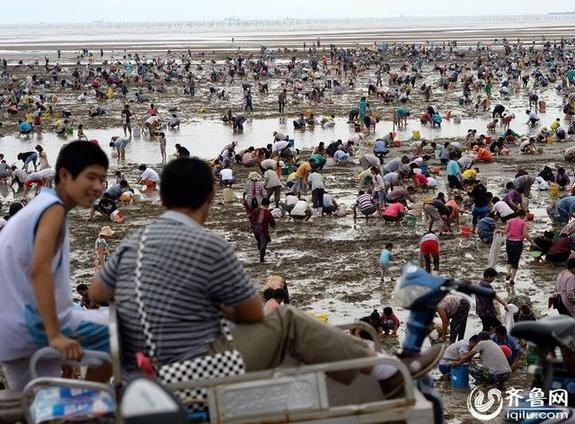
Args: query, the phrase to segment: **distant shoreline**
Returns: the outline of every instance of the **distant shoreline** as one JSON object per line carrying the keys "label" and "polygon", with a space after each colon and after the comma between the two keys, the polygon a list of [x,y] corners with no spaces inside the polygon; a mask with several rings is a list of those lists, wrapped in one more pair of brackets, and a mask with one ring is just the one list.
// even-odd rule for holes
{"label": "distant shoreline", "polygon": [[265,29],[237,32],[230,30],[224,31],[199,33],[174,31],[168,29],[152,31],[146,27],[134,27],[132,31],[63,33],[58,31],[16,36],[0,35],[0,56],[40,56],[58,50],[70,52],[82,49],[122,52],[164,52],[168,50],[179,52],[188,50],[201,51],[233,52],[239,48],[246,51],[257,51],[263,46],[274,49],[285,48],[302,50],[304,46],[310,49],[319,37],[321,49],[334,45],[338,47],[373,47],[382,43],[429,43],[440,45],[445,42],[456,41],[460,49],[476,48],[478,42],[483,46],[492,44],[501,49],[501,44],[494,41],[505,38],[515,43],[519,38],[523,43],[540,45],[547,41],[557,41],[562,38],[575,39],[575,25],[569,24],[475,27],[462,28],[460,23],[455,27],[452,21],[452,27],[354,28],[339,29],[334,27],[325,29],[312,29],[300,28],[293,30],[277,28],[275,32]]}

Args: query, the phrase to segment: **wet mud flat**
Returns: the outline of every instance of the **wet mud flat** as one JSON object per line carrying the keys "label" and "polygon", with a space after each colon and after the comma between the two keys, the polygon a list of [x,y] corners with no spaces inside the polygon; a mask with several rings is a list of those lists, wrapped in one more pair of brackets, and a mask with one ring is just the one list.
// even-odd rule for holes
{"label": "wet mud flat", "polygon": [[[248,220],[240,201],[243,184],[250,170],[236,165],[234,171],[238,182],[233,188],[238,201],[225,205],[219,189],[206,227],[228,239],[254,283],[258,284],[269,274],[281,274],[287,279],[293,304],[306,311],[327,314],[331,323],[348,322],[369,314],[374,309],[393,304],[392,294],[394,282],[388,277],[382,285],[378,264],[379,253],[387,241],[395,245],[391,276],[397,280],[402,263],[419,261],[419,239],[426,229],[421,214],[422,198],[434,193],[419,193],[411,211],[417,218],[416,228],[385,222],[376,217],[352,219],[351,210],[357,191],[357,175],[361,169],[356,163],[324,168],[326,188],[348,213],[337,216],[316,218],[311,222],[297,222],[281,219],[273,232],[266,263],[261,264]],[[164,211],[156,195],[137,204],[122,208],[127,218],[123,225],[111,224],[100,215],[88,222],[89,211],[73,210],[70,215],[73,285],[90,282],[94,274],[94,242],[102,225],[112,225],[116,233],[109,242],[112,252],[129,232],[150,222]],[[183,96],[181,86],[168,84],[168,93],[149,93],[150,101],[158,105],[163,116],[167,116],[169,107],[177,105],[181,120],[195,122],[217,118],[230,107],[236,112],[242,109],[242,88],[238,85],[214,84],[230,93],[222,100],[206,97],[209,85],[205,77],[213,65],[207,64],[196,97]],[[478,282],[486,266],[489,248],[474,236],[463,238],[456,227],[453,234],[441,238],[441,274]],[[515,146],[510,156],[497,158],[493,164],[480,165],[480,178],[496,196],[521,167],[534,175],[549,161],[562,166],[562,152],[566,144],[543,145],[544,154],[535,156],[521,155]],[[547,301],[557,274],[561,269],[536,261],[524,252],[514,291],[528,296],[542,316],[548,313]],[[431,100],[426,103],[416,87],[424,82],[436,83],[439,75],[433,68],[437,64],[456,62],[454,58],[447,57],[423,66],[423,75],[412,92],[409,107],[415,117],[430,104],[436,104],[442,112],[452,109],[462,110],[464,117],[478,118],[478,124],[484,124],[489,112],[477,112],[471,107],[458,105],[459,85],[446,92],[435,87]],[[58,108],[71,109],[73,124],[83,123],[88,133],[98,134],[102,128],[118,130],[123,99],[116,98],[99,104],[109,112],[100,118],[87,118],[87,107],[95,103],[80,104],[75,98],[83,91],[53,91],[59,98]],[[374,68],[357,77],[353,89],[346,89],[341,97],[329,94],[318,106],[305,101],[295,101],[288,106],[286,118],[288,124],[300,112],[313,110],[319,116],[333,113],[343,118],[366,91],[367,83],[374,78]],[[245,126],[258,125],[257,118],[276,117],[276,95],[281,78],[269,78],[270,94],[262,97],[254,91],[255,116]],[[446,405],[446,417],[461,422],[471,422],[465,405],[466,393],[452,391],[448,383],[440,383]],[[538,235],[551,226],[544,209],[549,202],[548,193],[533,189],[530,207],[537,217],[531,225],[531,236]],[[503,98],[497,91],[495,80],[492,104],[502,102],[517,114],[524,112],[527,90],[520,89]],[[128,163],[112,162],[111,171],[121,169],[131,182],[137,180],[137,163],[128,153]],[[396,105],[385,105],[377,98],[369,97],[373,109],[388,121]],[[558,108],[562,102],[551,85],[540,93],[550,108]],[[467,337],[479,331],[481,325],[472,308],[468,324]],[[522,368],[514,373],[510,386],[526,386],[526,369]],[[408,311],[394,307],[402,322],[399,340],[403,337]],[[149,103],[130,103],[138,116],[143,115]],[[393,149],[388,159],[411,151],[407,143],[402,147]],[[500,277],[493,286],[505,298],[505,281]],[[75,66],[72,54],[66,52],[66,72],[71,72]],[[404,62],[404,57],[388,57],[393,70]],[[391,350],[399,348],[397,339],[386,338],[385,345]],[[34,71],[27,67],[13,69],[19,78]],[[236,137],[230,130],[226,138],[216,140],[221,147]],[[460,63],[469,63],[478,57],[472,50]],[[439,132],[434,141],[460,140],[461,136],[445,138]],[[446,191],[445,176],[442,172],[437,191]],[[497,269],[504,272],[505,254],[503,249]],[[146,161],[159,171],[162,167],[154,163],[156,156],[151,155]],[[219,51],[213,58],[221,62],[229,53]],[[323,132],[317,131],[317,141],[330,141]],[[265,144],[266,140],[244,140],[254,146]],[[210,142],[209,132],[204,140],[190,140],[189,144]],[[4,151],[12,140],[0,141],[0,151]],[[2,118],[8,132],[15,124]],[[543,122],[544,126],[557,116],[548,115]],[[471,215],[464,215],[463,223],[471,223]],[[408,130],[420,128],[411,122]],[[168,145],[173,144],[173,138],[168,133]],[[571,176],[574,167],[566,166]],[[409,130],[401,139],[409,139]],[[279,59],[288,59],[292,53]]]}
{"label": "wet mud flat", "polygon": [[[258,285],[267,275],[280,274],[287,279],[293,304],[306,311],[327,314],[331,323],[349,322],[369,314],[373,309],[394,304],[392,294],[394,282],[388,277],[382,285],[378,264],[379,254],[385,243],[392,242],[395,246],[390,275],[397,281],[402,263],[419,261],[418,242],[425,229],[421,216],[422,199],[433,192],[417,194],[411,211],[417,218],[416,228],[394,223],[386,223],[377,217],[353,219],[351,212],[357,190],[357,174],[362,170],[358,164],[347,164],[324,168],[326,188],[346,211],[345,215],[314,218],[312,222],[288,221],[286,217],[277,221],[265,263],[259,263],[257,249],[245,211],[240,202],[243,184],[251,169],[236,165],[234,170],[238,181],[233,189],[238,201],[224,205],[222,191],[218,190],[206,227],[225,237],[231,244],[252,280]],[[454,234],[441,237],[441,274],[478,282],[486,266],[489,249],[476,236],[462,237],[455,226]],[[511,180],[520,167],[535,175],[546,163],[562,164],[557,159],[566,144],[544,145],[545,154],[534,156],[521,155],[515,146],[510,156],[497,158],[495,163],[480,165],[480,177],[494,195],[498,195],[506,181]],[[99,228],[110,223],[98,214],[93,221],[87,221],[89,211],[75,210],[70,213],[73,282],[89,283],[93,275],[94,244]],[[562,269],[535,260],[524,252],[516,281],[515,293],[528,295],[540,317],[548,314],[547,297],[552,292],[556,275]],[[123,225],[111,224],[116,232],[110,241],[111,250],[115,249],[122,238],[132,230],[153,220],[164,210],[155,198],[123,209],[127,219]],[[440,382],[439,387],[444,396],[446,417],[458,422],[471,423],[465,404],[468,392],[454,391],[447,382]],[[548,193],[533,189],[529,206],[537,217],[530,226],[532,237],[552,227],[543,209],[549,202]],[[527,387],[526,367],[514,372],[508,387]],[[472,307],[468,323],[466,337],[479,332],[481,324]],[[399,341],[403,336],[409,311],[393,306],[402,323],[399,332]],[[501,276],[493,285],[503,298],[507,297],[505,281]],[[128,179],[136,179],[135,164],[124,164],[119,168],[126,172]],[[398,350],[398,339],[384,338],[384,344],[388,350]],[[505,254],[503,248],[497,268],[502,273],[505,269]],[[441,174],[437,191],[446,191],[445,176]],[[409,147],[392,149],[391,157],[407,152]],[[461,223],[471,223],[471,215],[464,215]]]}

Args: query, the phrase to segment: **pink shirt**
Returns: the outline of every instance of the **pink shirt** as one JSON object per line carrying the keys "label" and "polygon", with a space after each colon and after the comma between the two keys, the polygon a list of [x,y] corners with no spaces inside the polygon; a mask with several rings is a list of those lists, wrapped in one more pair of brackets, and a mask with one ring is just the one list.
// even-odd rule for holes
{"label": "pink shirt", "polygon": [[393,217],[397,217],[401,214],[400,213],[404,211],[406,207],[401,203],[393,203],[386,209],[383,215]]}
{"label": "pink shirt", "polygon": [[525,228],[529,226],[523,218],[518,217],[511,219],[507,222],[507,239],[511,241],[523,241]]}
{"label": "pink shirt", "polygon": [[556,291],[561,297],[562,302],[565,307],[571,314],[575,316],[575,275],[568,270],[564,270],[558,274],[555,285]]}

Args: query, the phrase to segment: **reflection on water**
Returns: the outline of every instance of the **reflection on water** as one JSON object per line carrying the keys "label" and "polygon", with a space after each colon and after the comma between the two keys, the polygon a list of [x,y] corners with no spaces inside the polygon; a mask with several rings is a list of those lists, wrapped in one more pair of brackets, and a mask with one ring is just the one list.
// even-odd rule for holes
{"label": "reflection on water", "polygon": [[[346,140],[353,132],[353,128],[342,118],[337,119],[333,128],[323,128],[319,125],[303,132],[293,130],[292,118],[268,118],[266,119],[249,119],[244,125],[244,130],[241,134],[233,132],[231,128],[216,120],[203,120],[181,125],[180,131],[166,131],[168,155],[175,153],[175,144],[179,143],[187,147],[193,154],[206,159],[216,157],[225,145],[234,140],[238,141],[240,150],[251,146],[264,146],[273,141],[273,130],[292,135],[296,148],[310,148],[322,141],[327,143],[339,139]],[[34,149],[35,144],[42,144],[53,164],[60,148],[63,144],[74,139],[73,137],[65,138],[59,137],[49,131],[22,138],[16,135],[8,135],[0,140],[0,152],[4,154],[8,163],[15,162],[17,153]],[[459,124],[444,119],[441,129],[423,126],[416,120],[409,121],[407,128],[398,132],[398,139],[403,140],[410,140],[412,130],[419,130],[422,137],[428,139],[464,137],[470,128],[475,128],[479,133],[484,132],[488,120],[484,118],[464,119]],[[133,138],[127,149],[126,158],[128,162],[136,162],[157,163],[161,162],[160,151],[157,141],[144,137],[139,139]],[[110,152],[109,141],[112,136],[123,136],[122,128],[108,128],[110,129],[84,130],[89,139],[97,139],[104,150]],[[517,119],[511,126],[518,132],[526,132],[527,128],[521,110],[514,110]],[[386,121],[378,123],[375,137],[373,133],[366,139],[373,139],[392,130],[392,122]],[[545,125],[557,116],[562,116],[558,110],[549,110],[547,115],[541,115],[542,123]],[[498,132],[503,131],[498,127]]]}

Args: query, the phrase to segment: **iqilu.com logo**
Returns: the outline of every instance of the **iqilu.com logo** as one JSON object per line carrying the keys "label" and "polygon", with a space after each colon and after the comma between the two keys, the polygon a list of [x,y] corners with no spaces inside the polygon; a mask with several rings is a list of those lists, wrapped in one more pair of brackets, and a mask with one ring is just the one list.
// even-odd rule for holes
{"label": "iqilu.com logo", "polygon": [[512,421],[535,420],[564,420],[568,418],[569,412],[563,409],[568,406],[568,391],[563,389],[549,390],[547,394],[541,388],[532,388],[526,396],[521,390],[514,388],[510,388],[506,390],[504,395],[501,390],[493,388],[488,390],[486,395],[483,391],[476,387],[470,393],[467,400],[467,404],[470,414],[475,418],[481,421],[489,421],[499,416],[502,412],[505,405],[505,418]]}

